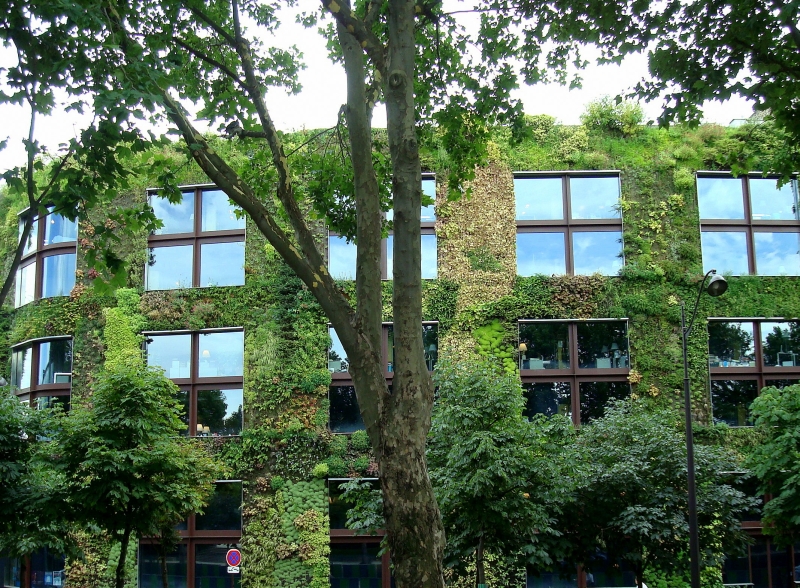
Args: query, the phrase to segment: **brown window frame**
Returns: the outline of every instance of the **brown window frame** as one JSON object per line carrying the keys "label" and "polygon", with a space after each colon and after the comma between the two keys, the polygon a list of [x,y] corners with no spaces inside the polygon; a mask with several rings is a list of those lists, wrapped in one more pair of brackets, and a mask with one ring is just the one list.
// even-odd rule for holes
{"label": "brown window frame", "polygon": [[[630,373],[630,359],[629,318],[594,318],[585,320],[555,319],[518,319],[518,332],[521,325],[539,323],[566,324],[568,328],[568,342],[570,361],[570,367],[565,369],[520,369],[520,376],[523,387],[527,384],[570,383],[570,401],[571,419],[575,427],[581,426],[580,413],[580,383],[623,382],[631,386],[628,377]],[[578,345],[577,328],[580,323],[597,323],[595,322],[624,323],[628,342],[628,366],[623,368],[578,368]],[[517,353],[521,342],[518,334],[517,343]],[[518,364],[521,368],[522,363],[521,354],[518,358]]]}
{"label": "brown window frame", "polygon": [[[623,218],[621,210],[618,219],[572,219],[571,191],[570,178],[590,178],[613,177],[617,179],[620,187],[619,196],[621,201],[621,172],[617,170],[599,170],[595,171],[546,172],[514,172],[513,179],[560,179],[562,183],[562,207],[564,214],[562,219],[535,220],[523,219],[515,219],[517,235],[527,233],[562,233],[564,238],[565,252],[565,275],[575,275],[575,262],[572,242],[574,234],[585,232],[618,232],[623,236]],[[620,253],[624,253],[624,240],[620,245]],[[622,265],[624,266],[625,260],[623,254]]]}
{"label": "brown window frame", "polygon": [[[737,179],[741,181],[744,219],[708,219],[700,218],[700,233],[723,232],[744,233],[745,239],[748,268],[748,275],[758,275],[756,261],[754,239],[755,233],[790,233],[797,234],[800,240],[800,220],[769,220],[753,219],[750,189],[750,179],[780,179],[774,175],[766,175],[756,172],[742,175],[738,178],[734,178],[730,172],[697,171],[695,181],[695,186],[699,178]],[[796,177],[791,180],[796,196],[798,188]],[[697,203],[699,212],[699,190]]]}
{"label": "brown window frame", "polygon": [[37,398],[48,397],[66,397],[71,400],[72,366],[70,370],[70,383],[37,384],[40,363],[40,345],[60,340],[68,340],[74,345],[73,336],[59,336],[31,339],[12,346],[11,350],[12,362],[14,353],[27,348],[31,348],[31,381],[29,387],[17,389],[12,381],[11,385],[14,389],[15,395],[22,401],[32,405]]}
{"label": "brown window frame", "polygon": [[[204,334],[241,332],[244,344],[244,329],[239,327],[227,327],[210,329],[194,330],[150,331],[143,332],[145,358],[150,337],[157,336],[190,335],[190,376],[186,378],[170,378],[181,390],[188,393],[188,436],[195,437],[202,437],[197,434],[197,392],[205,390],[244,390],[244,376],[199,376],[200,351],[200,336]],[[244,349],[242,349],[242,374],[244,374]],[[230,437],[241,436],[240,435],[230,435]],[[244,422],[241,427],[244,429]]]}
{"label": "brown window frame", "polygon": [[[202,231],[202,194],[206,191],[220,190],[213,184],[201,184],[180,187],[179,189],[185,196],[189,191],[193,192],[194,204],[194,212],[193,231],[189,233],[172,233],[164,235],[158,235],[151,233],[148,237],[148,257],[153,249],[178,246],[192,246],[192,288],[210,287],[212,286],[200,286],[201,270],[201,248],[203,244],[232,243],[245,242],[246,228],[214,231]],[[154,197],[158,196],[158,189],[147,189],[148,203]],[[158,290],[151,290],[147,284],[147,270],[145,270],[145,291],[160,291]],[[247,274],[243,271],[243,277]]]}

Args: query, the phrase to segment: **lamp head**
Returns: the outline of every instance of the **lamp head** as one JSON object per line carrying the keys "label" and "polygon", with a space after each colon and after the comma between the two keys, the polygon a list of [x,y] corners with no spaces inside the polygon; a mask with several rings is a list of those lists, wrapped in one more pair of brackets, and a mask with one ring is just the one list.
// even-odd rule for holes
{"label": "lamp head", "polygon": [[712,275],[706,288],[708,294],[713,297],[717,297],[725,293],[728,287],[727,281],[724,278],[724,277],[715,273]]}
{"label": "lamp head", "polygon": [[527,345],[524,343],[520,343],[519,347],[519,351],[522,353],[528,352],[527,351]]}

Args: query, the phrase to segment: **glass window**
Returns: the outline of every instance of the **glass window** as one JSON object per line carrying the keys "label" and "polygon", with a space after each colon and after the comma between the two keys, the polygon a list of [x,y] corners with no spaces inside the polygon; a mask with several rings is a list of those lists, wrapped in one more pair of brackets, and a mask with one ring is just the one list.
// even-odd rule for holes
{"label": "glass window", "polygon": [[755,366],[755,351],[754,344],[753,323],[741,322],[712,322],[708,323],[709,343],[709,367],[748,367]]}
{"label": "glass window", "polygon": [[571,386],[569,382],[547,382],[543,383],[529,383],[523,384],[523,391],[526,401],[526,406],[522,414],[529,418],[537,414],[543,414],[547,416],[562,415],[572,418],[571,393]]}
{"label": "glass window", "polygon": [[[429,371],[433,371],[438,360],[438,324],[424,324],[422,328],[424,355]],[[386,371],[390,373],[394,371],[394,329],[392,324],[385,327],[385,332],[387,340],[387,352]]]}
{"label": "glass window", "polygon": [[548,572],[541,572],[538,568],[528,565],[526,572],[526,581],[525,588],[578,588],[577,574],[573,574],[570,578],[564,578],[558,571]]}
{"label": "glass window", "polygon": [[380,543],[333,543],[330,547],[330,588],[349,588],[355,586],[367,588],[380,588],[382,580],[382,564],[380,554]]}
{"label": "glass window", "polygon": [[603,416],[605,407],[608,402],[615,399],[622,399],[627,398],[630,394],[630,386],[628,382],[580,382],[580,421],[584,424],[592,420]]}
{"label": "glass window", "polygon": [[55,244],[69,242],[73,242],[77,240],[77,222],[68,219],[58,214],[50,213],[45,220],[45,229],[44,246]]}
{"label": "glass window", "polygon": [[183,432],[183,435],[187,436],[189,435],[190,417],[190,390],[180,390],[175,394],[175,398],[178,402],[180,406],[180,417],[186,428]]}
{"label": "glass window", "polygon": [[215,231],[245,229],[245,218],[237,216],[238,207],[230,201],[227,195],[221,190],[204,190],[201,195],[202,205],[201,231]]}
{"label": "glass window", "polygon": [[333,433],[351,433],[355,431],[364,429],[364,424],[360,412],[357,400],[354,386],[331,386],[329,390],[330,410],[330,428]]}
{"label": "glass window", "polygon": [[191,334],[176,334],[174,335],[152,335],[148,337],[147,348],[147,359],[148,365],[162,368],[170,379],[191,378]]}
{"label": "glass window", "polygon": [[217,243],[209,243],[201,244],[200,277],[200,287],[217,286],[235,286],[244,284],[244,269],[245,247],[244,241],[237,242]]}
{"label": "glass window", "polygon": [[629,588],[638,586],[634,571],[629,564],[623,561],[618,563],[610,560],[605,553],[598,553],[591,566],[591,571],[587,570],[586,575],[586,581],[587,588],[601,587],[606,588]]}
{"label": "glass window", "polygon": [[701,243],[703,263],[703,271],[707,272],[714,268],[719,273],[723,273],[735,275],[745,275],[749,274],[748,263],[747,234],[742,231],[702,231],[701,236]]}
{"label": "glass window", "polygon": [[39,347],[39,371],[38,384],[44,384],[63,383],[71,381],[72,361],[72,339],[60,339],[41,343]]}
{"label": "glass window", "polygon": [[33,354],[31,346],[12,351],[12,371],[11,375],[13,387],[18,390],[30,388],[31,382],[32,356]]}
{"label": "glass window", "polygon": [[519,322],[519,333],[520,369],[526,370],[557,369],[569,369],[570,363],[569,327],[568,323],[544,322],[527,323]]}
{"label": "glass window", "polygon": [[329,271],[332,278],[339,280],[354,280],[356,273],[356,247],[355,243],[348,243],[345,237],[331,235],[328,240],[329,250]]}
{"label": "glass window", "polygon": [[757,380],[722,380],[712,379],[711,384],[711,393],[713,409],[713,417],[715,422],[724,422],[731,426],[749,426],[753,424],[750,416],[749,409],[751,404],[758,394]]}
{"label": "glass window", "polygon": [[69,396],[37,396],[34,403],[37,410],[52,409],[60,406],[65,414],[70,411],[70,400]]}
{"label": "glass window", "polygon": [[[421,234],[421,275],[422,279],[435,279],[437,276],[437,243],[435,234]],[[387,279],[392,279],[393,273],[393,234],[387,236],[387,268],[386,275]]]}
{"label": "glass window", "polygon": [[555,233],[537,232],[519,232],[517,236],[517,274],[521,276],[530,276],[538,274],[547,275],[561,275],[566,274],[566,253],[564,233],[560,232]]}
{"label": "glass window", "polygon": [[767,178],[749,178],[750,194],[753,220],[799,220],[797,204],[796,185],[794,181],[788,182],[778,189],[778,180]]}
{"label": "glass window", "polygon": [[[241,530],[242,526],[241,516],[242,494],[242,482],[217,482],[210,500],[203,514],[196,514],[195,529],[220,531],[225,530]],[[221,562],[225,562],[224,553]]]}
{"label": "glass window", "polygon": [[701,219],[744,219],[744,203],[742,189],[742,180],[737,178],[709,177],[698,177],[697,182],[699,215]]}
{"label": "glass window", "polygon": [[754,245],[756,266],[758,275],[771,276],[784,275],[795,276],[800,275],[800,232],[754,232]]}
{"label": "glass window", "polygon": [[[30,229],[28,239],[23,250],[23,257],[35,251],[38,245],[38,235],[39,221],[37,216],[33,222]],[[18,232],[18,238],[21,238],[24,228],[24,222],[20,217]]]}
{"label": "glass window", "polygon": [[76,254],[72,253],[66,254],[54,255],[43,257],[42,298],[58,296],[65,296],[69,295],[75,284],[76,260]]}
{"label": "glass window", "polygon": [[35,297],[35,288],[36,264],[32,263],[22,267],[17,271],[15,306],[20,307],[33,301]]}
{"label": "glass window", "polygon": [[221,390],[199,390],[197,394],[197,420],[196,431],[198,436],[231,436],[240,435],[243,427],[243,389]]}
{"label": "glass window", "polygon": [[185,191],[181,202],[173,204],[168,199],[153,195],[150,200],[151,205],[157,218],[161,220],[163,224],[162,228],[156,230],[154,234],[161,235],[187,233],[194,233],[194,208],[195,200],[193,191]]}
{"label": "glass window", "polygon": [[228,565],[226,559],[226,555],[229,549],[238,546],[234,544],[199,544],[195,545],[195,586],[202,587],[210,587],[241,588],[241,574],[231,574],[227,572]]}
{"label": "glass window", "polygon": [[569,177],[570,189],[571,219],[605,219],[620,218],[619,207],[620,185],[618,176],[604,176],[600,177]]}
{"label": "glass window", "polygon": [[19,588],[21,585],[21,564],[20,560],[16,558],[4,557],[0,556],[0,581],[2,581],[3,588]]}
{"label": "glass window", "polygon": [[[161,560],[160,550],[158,545],[140,543],[138,564],[139,588],[163,588]],[[186,588],[188,579],[187,574],[188,567],[187,550],[187,545],[179,543],[173,551],[167,554],[166,561],[168,586],[176,588]]]}
{"label": "glass window", "polygon": [[542,177],[520,177],[514,179],[514,189],[517,220],[564,220],[563,199],[563,181],[561,177],[554,178]]}
{"label": "glass window", "polygon": [[334,373],[340,373],[347,372],[349,368],[349,364],[345,350],[334,328],[329,327],[329,335],[331,339],[331,343],[328,354],[328,370]]}
{"label": "glass window", "polygon": [[622,267],[622,233],[618,231],[591,232],[587,231],[576,232],[572,234],[573,239],[574,275],[589,275],[595,273],[599,273],[603,275],[616,275]]}
{"label": "glass window", "polygon": [[243,376],[244,331],[232,331],[230,332],[218,332],[200,333],[200,340],[199,377]]}
{"label": "glass window", "polygon": [[606,321],[604,322],[585,322],[577,323],[577,336],[579,360],[579,368],[599,369],[610,368],[629,368],[628,353],[628,344],[626,323],[617,321]]}
{"label": "glass window", "polygon": [[54,588],[64,586],[66,582],[65,567],[65,559],[63,555],[55,554],[46,548],[44,548],[30,555],[31,588]]}
{"label": "glass window", "polygon": [[147,290],[166,290],[191,287],[192,279],[193,247],[189,245],[149,248],[149,259],[146,268],[146,276]]}
{"label": "glass window", "polygon": [[800,324],[796,321],[789,321],[785,322],[762,322],[760,326],[762,351],[764,365],[770,367],[793,367],[800,366]]}
{"label": "glass window", "polygon": [[422,192],[424,196],[427,196],[434,200],[434,204],[426,205],[428,206],[423,205],[421,212],[421,223],[430,223],[435,222],[436,218],[435,211],[436,187],[436,181],[432,178],[422,178]]}

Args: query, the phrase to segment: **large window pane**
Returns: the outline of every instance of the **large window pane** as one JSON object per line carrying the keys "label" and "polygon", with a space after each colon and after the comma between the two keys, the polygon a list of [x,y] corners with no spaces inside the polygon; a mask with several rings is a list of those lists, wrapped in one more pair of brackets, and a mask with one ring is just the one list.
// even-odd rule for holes
{"label": "large window pane", "polygon": [[197,434],[207,436],[223,436],[240,435],[242,430],[243,416],[243,392],[240,388],[231,390],[199,390],[197,402]]}
{"label": "large window pane", "polygon": [[514,178],[514,190],[516,206],[516,220],[564,220],[563,199],[563,183],[562,178],[532,178]]}
{"label": "large window pane", "polygon": [[151,205],[157,218],[161,220],[163,224],[162,228],[155,231],[155,234],[164,235],[168,234],[189,233],[194,232],[194,191],[182,192],[183,196],[181,203],[173,204],[166,199],[153,194],[151,198]]}
{"label": "large window pane", "polygon": [[619,207],[620,186],[618,177],[570,177],[570,191],[571,219],[603,219],[620,218]]}
{"label": "large window pane", "polygon": [[571,401],[571,386],[569,382],[548,382],[546,383],[529,383],[523,384],[523,391],[526,401],[526,406],[522,414],[529,418],[537,414],[543,414],[547,416],[552,416],[558,414],[567,416],[571,418],[572,414]]}
{"label": "large window pane", "polygon": [[190,435],[189,429],[190,419],[189,421],[190,411],[190,392],[187,390],[180,390],[175,394],[175,398],[180,405],[180,419],[186,427],[182,434],[186,436]]}
{"label": "large window pane", "polygon": [[[65,374],[70,374],[72,370],[72,341],[69,339],[61,339],[53,341],[41,343],[39,349],[39,373],[38,384],[43,384],[64,383],[66,378]],[[58,379],[55,375],[59,375]]]}
{"label": "large window pane", "polygon": [[436,235],[424,234],[421,237],[421,277],[424,279],[435,279],[437,276],[437,242]]}
{"label": "large window pane", "polygon": [[191,378],[191,334],[177,334],[175,335],[153,335],[148,337],[147,352],[147,361],[149,366],[161,367],[168,378]]}
{"label": "large window pane", "polygon": [[566,260],[565,235],[561,232],[554,233],[534,232],[522,232],[517,234],[517,275],[522,276],[530,276],[538,274],[549,275],[562,275],[566,273]]}
{"label": "large window pane", "polygon": [[701,219],[745,219],[744,212],[742,185],[742,179],[726,178],[698,177],[697,182],[699,215]]}
{"label": "large window pane", "polygon": [[752,215],[753,220],[799,220],[795,190],[796,186],[795,181],[791,181],[778,188],[776,179],[760,178],[749,178]]}
{"label": "large window pane", "polygon": [[[139,588],[163,588],[161,561],[159,545],[139,544]],[[187,588],[187,570],[188,566],[187,555],[187,545],[177,545],[175,550],[167,554],[166,561],[168,582],[169,588]]]}
{"label": "large window pane", "polygon": [[624,399],[630,395],[630,385],[626,382],[582,382],[579,384],[580,394],[580,417],[581,423],[585,424],[596,418],[603,417],[605,406],[610,400],[617,399]]}
{"label": "large window pane", "polygon": [[423,346],[425,359],[428,370],[433,371],[438,360],[438,325],[423,325]]}
{"label": "large window pane", "polygon": [[364,429],[364,425],[358,405],[354,386],[331,386],[329,391],[330,409],[330,428],[333,433],[350,433],[355,431]]}
{"label": "large window pane", "polygon": [[577,324],[577,331],[579,362],[579,368],[629,368],[627,329],[626,322],[583,322]]}
{"label": "large window pane", "polygon": [[199,377],[239,376],[243,376],[243,355],[244,335],[243,331],[235,331],[231,332],[200,333],[200,346]]}
{"label": "large window pane", "polygon": [[[29,234],[28,241],[27,241],[23,250],[23,256],[36,250],[38,243],[38,219],[34,217]],[[20,239],[24,229],[24,223],[21,218],[18,224],[19,228],[18,233]]]}
{"label": "large window pane", "polygon": [[75,284],[76,260],[76,254],[70,253],[68,254],[54,255],[43,258],[42,294],[42,298],[58,296],[65,296],[69,295]]}
{"label": "large window pane", "polygon": [[756,365],[755,356],[753,323],[744,322],[708,322],[709,346],[709,367],[752,367]]}
{"label": "large window pane", "polygon": [[200,245],[200,287],[217,286],[235,286],[244,284],[244,267],[245,245],[243,241],[239,242],[204,244]]}
{"label": "large window pane", "polygon": [[165,290],[181,288],[188,288],[192,286],[193,245],[188,245],[150,248],[148,263],[146,269],[146,282],[147,290]]}
{"label": "large window pane", "polygon": [[227,195],[221,190],[204,190],[201,195],[202,205],[201,231],[215,231],[245,229],[245,219],[237,217],[236,212],[239,208],[235,205],[231,203]]}
{"label": "large window pane", "polygon": [[756,264],[756,271],[757,275],[771,276],[784,275],[795,276],[800,275],[800,233],[778,232],[754,232],[754,241]]}
{"label": "large window pane", "polygon": [[761,324],[761,339],[764,365],[770,367],[788,367],[800,365],[800,324],[796,321],[788,321],[784,322],[765,322]]}
{"label": "large window pane", "polygon": [[45,220],[45,229],[44,246],[48,245],[69,242],[77,241],[77,222],[69,220],[59,214],[49,214]]}
{"label": "large window pane", "polygon": [[529,565],[526,571],[526,581],[525,588],[578,588],[577,574],[573,574],[570,578],[564,578],[558,571],[546,572],[541,572],[540,570]]}
{"label": "large window pane", "polygon": [[719,273],[727,273],[735,275],[745,275],[749,274],[748,263],[746,233],[739,231],[724,232],[718,231],[702,231],[701,236],[701,242],[703,266],[703,271],[707,272],[714,268]]}
{"label": "large window pane", "polygon": [[66,582],[65,567],[65,559],[63,555],[56,554],[46,548],[44,548],[30,555],[31,588],[55,588],[64,586]]}
{"label": "large window pane", "polygon": [[226,554],[229,549],[239,546],[235,544],[196,544],[195,549],[195,586],[199,588],[213,587],[240,588],[241,584],[241,574],[227,574]]}
{"label": "large window pane", "polygon": [[559,369],[566,369],[570,368],[569,341],[569,331],[567,323],[557,323],[551,322],[531,323],[519,322],[520,358],[520,369],[524,370]]}
{"label": "large window pane", "polygon": [[638,586],[634,572],[630,565],[625,562],[618,563],[610,561],[604,553],[599,553],[586,573],[587,584],[587,588],[601,587],[606,588],[619,588],[634,587]]}
{"label": "large window pane", "polygon": [[329,248],[329,271],[332,278],[343,280],[354,280],[356,272],[356,245],[353,243],[348,243],[345,237],[337,236],[329,236],[328,242]]}
{"label": "large window pane", "polygon": [[331,547],[330,560],[330,588],[350,588],[356,586],[360,588],[381,588],[382,580],[381,558],[379,554],[381,544],[375,543],[338,544],[334,543]]}
{"label": "large window pane", "polygon": [[349,364],[345,350],[334,328],[329,327],[329,335],[331,339],[331,345],[328,352],[328,368],[331,372],[338,373],[347,372],[349,368]]}
{"label": "large window pane", "polygon": [[70,412],[70,396],[37,396],[35,399],[35,406],[37,410],[49,409],[53,409],[60,406],[64,413]]}
{"label": "large window pane", "polygon": [[36,264],[32,263],[18,269],[16,280],[15,305],[18,307],[33,302],[35,293],[35,276]]}
{"label": "large window pane", "polygon": [[[436,183],[435,179],[422,179],[422,193],[435,201],[436,197]],[[435,209],[435,204],[431,204],[426,206],[422,205],[421,216],[421,222],[433,222],[436,220]]]}
{"label": "large window pane", "polygon": [[714,422],[724,422],[731,426],[748,426],[753,424],[749,412],[749,407],[758,394],[757,380],[711,380],[711,392]]}
{"label": "large window pane", "polygon": [[[196,530],[241,530],[241,520],[242,486],[241,482],[219,482],[215,484],[214,491],[204,513],[196,515],[195,524]],[[222,561],[225,561],[223,553]]]}
{"label": "large window pane", "polygon": [[572,233],[573,241],[574,275],[586,275],[597,273],[604,275],[616,275],[622,267],[623,262],[620,256],[622,252],[622,231],[605,231],[585,232],[581,231]]}
{"label": "large window pane", "polygon": [[12,370],[11,374],[12,382],[12,386],[17,389],[22,389],[31,388],[32,348],[27,347],[13,351],[12,356]]}
{"label": "large window pane", "polygon": [[19,588],[21,585],[21,576],[22,572],[20,560],[16,558],[4,557],[0,557],[0,580],[2,588]]}

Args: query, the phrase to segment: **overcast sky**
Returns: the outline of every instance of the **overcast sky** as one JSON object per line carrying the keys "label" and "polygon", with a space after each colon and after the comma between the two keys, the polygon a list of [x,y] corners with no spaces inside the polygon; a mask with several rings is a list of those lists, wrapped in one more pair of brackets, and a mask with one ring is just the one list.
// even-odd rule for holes
{"label": "overcast sky", "polygon": [[[267,96],[267,102],[272,116],[279,128],[286,131],[308,128],[323,128],[333,126],[340,106],[345,100],[345,79],[341,68],[331,65],[327,59],[324,43],[315,31],[305,29],[291,22],[282,27],[280,42],[295,43],[303,52],[308,68],[299,74],[304,91],[294,97],[273,89]],[[550,114],[563,124],[578,124],[580,115],[588,103],[604,95],[613,96],[625,93],[647,73],[647,63],[644,55],[636,55],[629,58],[621,65],[592,66],[583,72],[583,89],[572,90],[556,85],[541,85],[523,88],[517,91],[528,114]],[[25,153],[21,139],[27,136],[29,117],[27,109],[21,106],[1,106],[0,111],[0,140],[9,139],[8,147],[0,153],[0,171],[25,163]],[[52,151],[61,143],[77,135],[86,122],[73,113],[59,111],[52,116],[38,121],[36,139]],[[705,121],[726,125],[734,118],[748,118],[752,110],[749,104],[739,98],[722,104],[709,102],[704,110]],[[0,68],[14,63],[14,55],[10,50],[0,48]],[[643,104],[647,119],[654,120],[659,112],[660,103]],[[374,127],[385,127],[385,112],[380,108],[375,111]]]}

